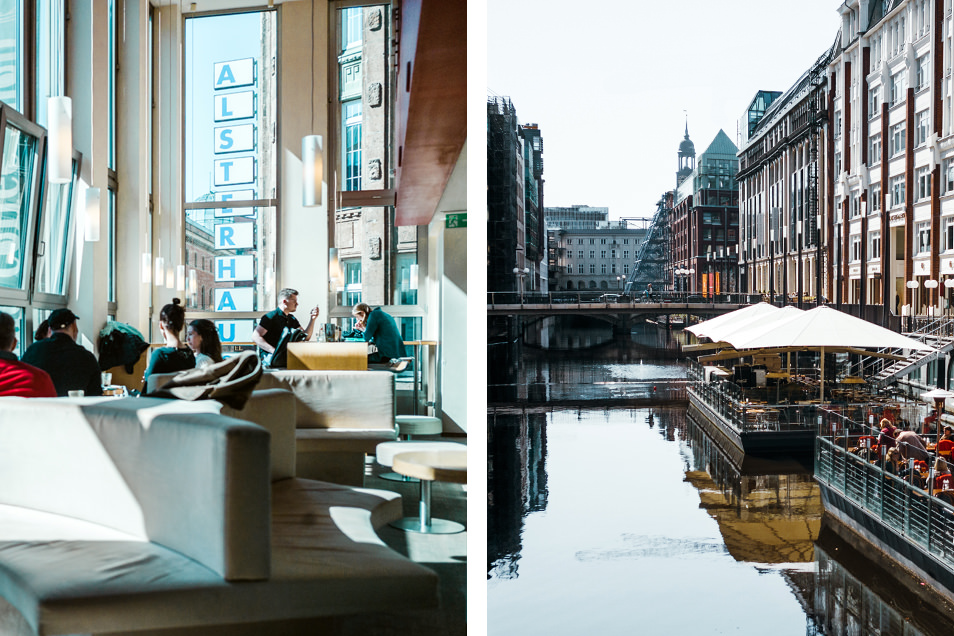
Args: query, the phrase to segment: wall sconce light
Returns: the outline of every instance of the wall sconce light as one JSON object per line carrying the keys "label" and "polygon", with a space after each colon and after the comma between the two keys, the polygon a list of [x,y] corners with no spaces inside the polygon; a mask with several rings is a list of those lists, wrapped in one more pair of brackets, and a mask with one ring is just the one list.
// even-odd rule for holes
{"label": "wall sconce light", "polygon": [[302,138],[302,206],[307,207],[320,206],[322,201],[323,158],[322,149],[322,137],[318,135],[309,135]]}
{"label": "wall sconce light", "polygon": [[165,273],[164,258],[158,255],[155,259],[155,263],[154,270],[155,274],[154,279],[154,283],[157,287],[159,286],[163,286],[165,282]]}
{"label": "wall sconce light", "polygon": [[86,189],[85,224],[85,240],[88,242],[97,242],[100,238],[100,212],[101,190],[99,187],[90,187]]}
{"label": "wall sconce light", "polygon": [[151,271],[152,259],[151,255],[148,251],[142,254],[141,277],[141,282],[145,284],[151,283],[152,275]]}
{"label": "wall sconce light", "polygon": [[329,281],[332,287],[335,288],[339,285],[343,277],[337,248],[329,248]]}
{"label": "wall sconce light", "polygon": [[48,117],[49,121],[48,142],[48,181],[52,184],[63,184],[70,183],[73,177],[72,154],[72,111],[71,98],[62,96],[48,98]]}

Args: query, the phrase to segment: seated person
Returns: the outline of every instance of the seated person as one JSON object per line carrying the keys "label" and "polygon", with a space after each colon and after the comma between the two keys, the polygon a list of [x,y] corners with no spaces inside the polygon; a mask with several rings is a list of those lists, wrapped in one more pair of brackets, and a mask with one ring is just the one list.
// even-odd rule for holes
{"label": "seated person", "polygon": [[[301,324],[293,314],[298,306],[298,291],[290,288],[284,288],[278,292],[279,303],[278,307],[262,317],[252,334],[252,340],[258,347],[265,366],[271,366],[271,357],[274,353],[287,329],[302,329]],[[305,340],[311,340],[316,320],[319,314],[319,309],[316,305],[310,312],[310,319],[308,325],[303,330],[306,336]]]}
{"label": "seated person", "polygon": [[52,334],[49,338],[35,342],[24,353],[22,361],[42,369],[50,375],[58,396],[66,396],[70,390],[83,390],[86,396],[102,396],[101,372],[95,355],[76,342],[79,332],[76,322],[78,318],[70,309],[57,309],[50,314],[49,323]]}
{"label": "seated person", "polygon": [[186,342],[195,355],[195,366],[199,368],[223,361],[221,350],[221,345],[215,324],[211,320],[203,319],[196,319],[189,324]]}
{"label": "seated person", "polygon": [[43,397],[56,397],[56,391],[49,375],[44,371],[31,365],[18,361],[17,356],[13,353],[17,345],[17,339],[15,334],[16,326],[12,315],[0,311],[0,396]]}
{"label": "seated person", "polygon": [[944,426],[943,429],[942,435],[940,439],[943,440],[954,441],[954,428],[948,426]]}
{"label": "seated person", "polygon": [[184,325],[185,312],[181,305],[180,299],[174,298],[172,303],[164,305],[160,311],[159,326],[165,345],[154,350],[144,376],[145,381],[154,373],[171,373],[191,369],[196,366],[195,356],[190,348],[182,344],[179,335]]}
{"label": "seated person", "polygon": [[387,364],[389,369],[395,371],[403,371],[407,365],[407,360],[399,360],[407,355],[402,338],[394,318],[378,307],[373,309],[367,303],[359,303],[352,310],[352,315],[358,320],[354,329],[363,332],[365,341],[374,344],[378,352],[369,353],[368,358],[369,364],[382,363]]}
{"label": "seated person", "polygon": [[878,440],[878,445],[888,448],[893,448],[895,445],[895,441],[898,431],[890,421],[885,418],[880,421],[881,431]]}
{"label": "seated person", "polygon": [[924,444],[920,437],[914,431],[906,430],[899,433],[896,438],[896,443],[900,451],[901,455],[904,459],[913,458],[917,460],[929,461],[929,457]]}

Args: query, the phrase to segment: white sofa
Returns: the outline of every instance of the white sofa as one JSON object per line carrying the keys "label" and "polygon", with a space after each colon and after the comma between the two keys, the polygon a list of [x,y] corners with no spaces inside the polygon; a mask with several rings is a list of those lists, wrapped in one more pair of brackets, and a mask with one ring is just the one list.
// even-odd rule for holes
{"label": "white sofa", "polygon": [[[365,454],[373,454],[377,444],[398,439],[395,421],[395,393],[394,374],[388,371],[294,370],[271,370],[264,372],[254,392],[279,389],[291,392],[295,401],[296,476],[356,486],[363,485]],[[147,392],[155,391],[176,374],[155,374],[149,377]],[[265,425],[262,419],[252,420]]]}
{"label": "white sofa", "polygon": [[[289,471],[287,450],[269,448],[275,437],[259,426],[220,414],[218,403],[136,398],[29,399],[0,397],[0,596],[18,612],[23,634],[91,634],[235,624],[230,633],[240,634],[244,623],[256,634],[270,621],[432,607],[437,604],[437,576],[391,550],[376,537],[375,528],[402,515],[399,495],[281,476]],[[266,399],[290,405],[289,396],[273,393]],[[285,466],[272,470],[273,458],[286,457]],[[9,612],[0,624],[9,627]]]}

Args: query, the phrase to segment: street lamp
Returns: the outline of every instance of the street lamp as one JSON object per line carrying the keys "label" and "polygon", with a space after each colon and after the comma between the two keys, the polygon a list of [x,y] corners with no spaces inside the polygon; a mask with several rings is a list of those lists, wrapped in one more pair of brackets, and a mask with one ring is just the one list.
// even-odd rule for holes
{"label": "street lamp", "polygon": [[620,291],[621,287],[620,288],[621,276],[618,275],[616,278],[617,282],[617,290]]}
{"label": "street lamp", "polygon": [[517,278],[519,294],[520,296],[520,304],[523,304],[524,293],[525,277],[530,273],[530,269],[525,267],[523,269],[515,267],[513,268],[513,272]]}
{"label": "street lamp", "polygon": [[[928,279],[930,280],[925,281],[924,286],[926,289],[933,290],[938,287],[938,281],[933,279]],[[930,312],[933,315],[934,306],[933,301],[933,293],[931,293],[932,299],[931,297]]]}
{"label": "street lamp", "polygon": [[908,308],[909,324],[908,332],[913,331],[913,318],[915,303],[915,291],[919,286],[919,282],[916,280],[910,280],[906,282],[906,287],[911,290],[911,301]]}

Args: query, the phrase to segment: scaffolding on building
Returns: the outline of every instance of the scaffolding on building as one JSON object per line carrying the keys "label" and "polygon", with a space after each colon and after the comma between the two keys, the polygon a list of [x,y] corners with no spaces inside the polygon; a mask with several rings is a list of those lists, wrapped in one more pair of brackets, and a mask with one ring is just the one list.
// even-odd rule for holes
{"label": "scaffolding on building", "polygon": [[[657,203],[657,209],[649,225],[646,237],[636,254],[630,278],[626,284],[624,293],[630,294],[642,292],[651,284],[655,290],[663,291],[666,278],[666,269],[669,264],[670,243],[669,218],[672,210],[670,193],[665,193]],[[646,219],[625,219],[626,222],[640,220]]]}

